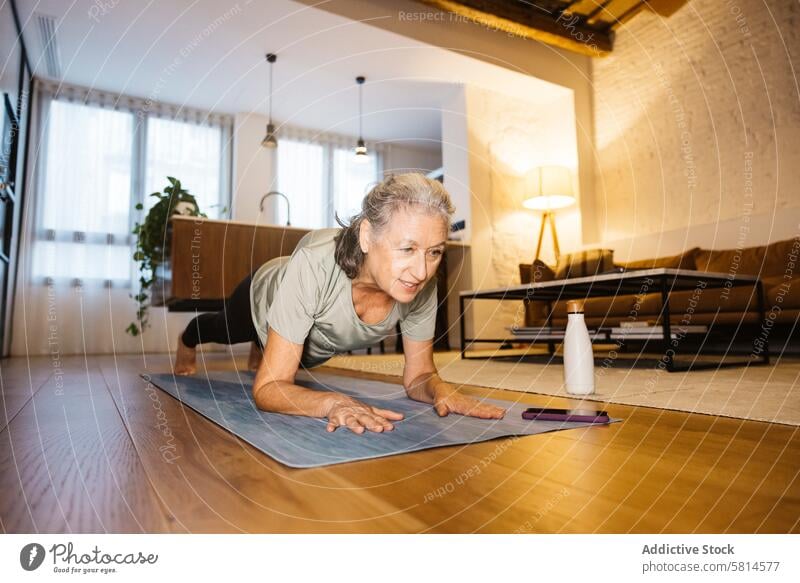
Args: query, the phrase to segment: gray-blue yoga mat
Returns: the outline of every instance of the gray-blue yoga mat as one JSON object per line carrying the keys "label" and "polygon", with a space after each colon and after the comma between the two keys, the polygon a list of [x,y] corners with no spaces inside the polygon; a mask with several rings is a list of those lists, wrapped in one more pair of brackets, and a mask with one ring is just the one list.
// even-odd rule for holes
{"label": "gray-blue yoga mat", "polygon": [[212,372],[207,376],[174,376],[170,374],[141,375],[146,379],[204,416],[283,464],[297,468],[307,468],[382,457],[443,446],[480,442],[511,435],[528,435],[586,426],[592,424],[523,420],[521,415],[528,405],[493,399],[483,400],[508,409],[502,420],[487,420],[451,414],[440,418],[430,405],[408,399],[402,385],[316,372],[298,371],[295,383],[312,389],[334,391],[350,395],[368,404],[401,412],[406,418],[394,423],[394,430],[382,433],[366,432],[360,435],[342,427],[331,433],[327,432],[325,419],[265,412],[258,410],[251,396],[253,373],[241,371]]}

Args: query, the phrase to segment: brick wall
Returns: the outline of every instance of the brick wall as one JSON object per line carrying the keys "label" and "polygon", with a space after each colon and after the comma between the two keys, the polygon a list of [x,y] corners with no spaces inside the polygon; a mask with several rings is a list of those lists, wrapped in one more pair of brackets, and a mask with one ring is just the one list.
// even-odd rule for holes
{"label": "brick wall", "polygon": [[[742,219],[748,215],[797,214],[798,221],[783,222],[782,232],[770,233],[772,239],[789,238],[800,230],[800,59],[800,4],[794,1],[730,0],[692,0],[666,20],[646,11],[619,30],[612,57],[593,60],[596,193],[598,230],[603,242],[702,225]],[[718,248],[737,242],[718,240]]]}

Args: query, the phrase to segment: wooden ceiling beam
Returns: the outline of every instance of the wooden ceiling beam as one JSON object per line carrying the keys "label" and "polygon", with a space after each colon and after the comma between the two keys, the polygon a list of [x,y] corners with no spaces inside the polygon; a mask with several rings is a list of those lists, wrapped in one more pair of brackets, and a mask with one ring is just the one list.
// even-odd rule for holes
{"label": "wooden ceiling beam", "polygon": [[644,9],[647,3],[645,0],[641,0],[638,4],[634,5],[618,17],[615,22],[612,23],[611,28],[614,29],[623,24],[629,20],[639,12]]}
{"label": "wooden ceiling beam", "polygon": [[559,13],[561,13],[570,12],[572,7],[579,3],[582,0],[568,0],[567,3],[559,8]]}
{"label": "wooden ceiling beam", "polygon": [[613,0],[604,0],[603,2],[599,3],[595,9],[587,15],[586,23],[590,25],[593,25],[600,20],[603,11]]}
{"label": "wooden ceiling beam", "polygon": [[609,55],[613,47],[613,31],[592,28],[585,25],[579,16],[563,12],[553,17],[537,14],[530,9],[535,8],[531,3],[526,9],[520,4],[496,2],[485,0],[417,0],[417,1],[461,16],[478,24],[514,35],[539,41],[593,57]]}

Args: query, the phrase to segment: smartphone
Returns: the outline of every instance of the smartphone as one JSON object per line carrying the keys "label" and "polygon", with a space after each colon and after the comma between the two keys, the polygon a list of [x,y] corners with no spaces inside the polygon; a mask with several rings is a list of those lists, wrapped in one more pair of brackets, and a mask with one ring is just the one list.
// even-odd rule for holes
{"label": "smartphone", "polygon": [[571,409],[539,408],[528,408],[522,414],[523,419],[530,420],[555,421],[580,422],[599,423],[605,423],[609,421],[608,415],[605,411],[599,410]]}

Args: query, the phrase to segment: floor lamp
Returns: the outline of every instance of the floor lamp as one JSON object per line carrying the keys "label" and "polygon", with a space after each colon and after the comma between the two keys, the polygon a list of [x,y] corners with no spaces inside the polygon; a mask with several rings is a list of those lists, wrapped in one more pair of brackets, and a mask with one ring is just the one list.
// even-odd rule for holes
{"label": "floor lamp", "polygon": [[558,166],[543,166],[535,168],[530,174],[528,182],[529,186],[530,197],[523,201],[523,207],[543,212],[534,261],[539,259],[546,226],[549,222],[552,236],[554,252],[557,260],[560,254],[554,212],[575,203],[572,186],[572,176],[569,168]]}

